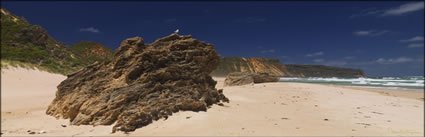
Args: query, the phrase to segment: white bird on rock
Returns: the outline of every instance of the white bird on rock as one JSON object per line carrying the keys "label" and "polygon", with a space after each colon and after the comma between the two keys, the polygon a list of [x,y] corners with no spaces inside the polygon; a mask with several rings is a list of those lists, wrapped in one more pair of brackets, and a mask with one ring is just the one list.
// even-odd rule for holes
{"label": "white bird on rock", "polygon": [[178,33],[179,31],[179,29],[175,30],[175,33]]}

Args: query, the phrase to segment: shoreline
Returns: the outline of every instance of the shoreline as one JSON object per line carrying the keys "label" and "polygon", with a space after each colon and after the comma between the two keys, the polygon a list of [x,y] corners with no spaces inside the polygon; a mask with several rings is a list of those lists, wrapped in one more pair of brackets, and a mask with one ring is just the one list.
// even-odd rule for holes
{"label": "shoreline", "polygon": [[365,88],[378,89],[383,89],[397,91],[408,91],[423,92],[424,88],[423,79],[416,76],[408,76],[404,77],[397,77],[392,79],[378,78],[338,78],[334,77],[330,78],[326,77],[305,77],[301,78],[297,77],[280,77],[280,81],[278,82],[288,82],[307,83],[316,84],[331,85],[344,86]]}
{"label": "shoreline", "polygon": [[339,87],[358,90],[364,91],[373,92],[388,96],[400,97],[412,99],[416,99],[419,100],[424,101],[424,93],[423,91],[419,91],[411,90],[413,91],[408,90],[394,89],[374,88],[363,87],[349,86],[337,86]]}
{"label": "shoreline", "polygon": [[[381,94],[386,96],[401,97],[406,98],[419,100],[424,101],[425,96],[425,92],[423,91],[412,90],[400,89],[391,89],[376,87],[359,86],[347,85],[340,85],[328,84],[312,83],[303,83],[305,84],[311,84],[328,86],[333,87],[338,87],[342,88],[351,89],[362,91],[372,92]],[[282,82],[285,83],[302,83],[304,82]]]}
{"label": "shoreline", "polygon": [[[230,99],[230,103],[223,103],[223,106],[213,105],[205,112],[182,111],[175,113],[167,119],[161,119],[127,134],[120,132],[111,134],[112,125],[102,126],[81,125],[81,126],[70,125],[69,119],[57,119],[44,113],[55,95],[56,87],[66,76],[59,75],[36,70],[18,69],[2,69],[2,91],[2,107],[1,114],[2,136],[186,136],[190,135],[201,136],[416,136],[423,135],[424,107],[423,100],[411,98],[388,91],[390,95],[363,89],[354,89],[346,87],[317,84],[279,82],[227,87],[223,86],[225,78],[213,77],[217,82],[216,89],[223,89],[223,93]],[[28,130],[37,132],[29,135]]]}
{"label": "shoreline", "polygon": [[363,91],[378,93],[386,96],[401,97],[406,98],[419,100],[424,101],[425,96],[425,92],[423,91],[412,90],[398,89],[389,89],[377,87],[373,87],[357,86],[340,85],[328,84],[312,83],[294,82],[281,82],[284,83],[295,83],[310,84],[327,86],[334,87],[338,87],[343,88],[356,90]]}
{"label": "shoreline", "polygon": [[394,91],[400,91],[415,92],[424,92],[424,88],[418,89],[420,88],[413,88],[397,87],[381,87],[365,86],[359,86],[354,85],[350,86],[346,86],[349,87],[361,88],[372,89],[380,89]]}

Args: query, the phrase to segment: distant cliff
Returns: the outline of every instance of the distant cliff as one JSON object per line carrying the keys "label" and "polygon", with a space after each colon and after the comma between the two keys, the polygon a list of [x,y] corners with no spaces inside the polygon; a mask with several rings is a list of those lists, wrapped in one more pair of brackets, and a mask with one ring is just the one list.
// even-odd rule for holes
{"label": "distant cliff", "polygon": [[293,76],[286,68],[282,63],[281,65],[279,59],[261,58],[254,58],[232,57],[220,57],[220,63],[218,67],[212,74],[214,76],[225,76],[230,73],[233,72],[263,72],[278,76]]}
{"label": "distant cliff", "polygon": [[281,64],[278,59],[264,58],[254,58],[232,57],[220,57],[220,63],[218,67],[212,74],[214,76],[225,76],[232,72],[263,72],[282,77],[366,77],[362,70],[356,69],[343,68],[327,66],[319,65],[289,65]]}
{"label": "distant cliff", "polygon": [[358,69],[344,68],[328,66],[320,65],[301,65],[291,64],[287,64],[285,65],[288,71],[294,74],[296,74],[300,77],[342,77],[351,78],[362,77],[366,77],[366,76],[362,70]]}

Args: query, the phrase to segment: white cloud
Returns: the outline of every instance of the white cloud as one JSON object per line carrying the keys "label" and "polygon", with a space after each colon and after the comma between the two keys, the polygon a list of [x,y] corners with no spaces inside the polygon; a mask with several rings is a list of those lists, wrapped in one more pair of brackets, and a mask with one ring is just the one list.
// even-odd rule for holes
{"label": "white cloud", "polygon": [[408,57],[399,57],[397,58],[379,58],[375,60],[370,61],[356,62],[349,63],[352,65],[365,65],[382,64],[394,64],[403,63],[414,62],[418,62],[423,61],[423,57],[418,58],[416,59]]}
{"label": "white cloud", "polygon": [[400,15],[411,12],[416,11],[423,10],[424,8],[424,3],[423,1],[421,2],[413,2],[401,5],[399,7],[390,9],[383,12],[385,13],[381,14],[384,16],[396,15]]}
{"label": "white cloud", "polygon": [[99,33],[100,32],[99,29],[93,27],[89,27],[87,28],[82,28],[78,31],[82,32],[86,32]]}
{"label": "white cloud", "polygon": [[324,52],[320,51],[321,52],[311,53],[313,54],[308,54],[306,55],[307,57],[320,56],[324,55]]}
{"label": "white cloud", "polygon": [[424,47],[424,43],[412,43],[414,44],[410,44],[409,43],[408,48],[420,48]]}
{"label": "white cloud", "polygon": [[363,10],[358,14],[355,14],[349,17],[352,18],[364,16],[374,15],[379,14],[383,12],[383,10],[378,10],[375,8],[371,8]]}
{"label": "white cloud", "polygon": [[422,36],[418,36],[408,39],[404,40],[400,40],[400,42],[413,42],[420,41],[424,41],[424,37]]}
{"label": "white cloud", "polygon": [[401,63],[410,62],[414,61],[414,59],[406,57],[400,57],[398,58],[388,58],[390,59],[380,58],[378,59],[374,62],[381,64],[394,64]]}
{"label": "white cloud", "polygon": [[355,31],[354,34],[358,36],[378,36],[383,35],[385,34],[390,32],[387,30],[379,30],[381,31],[375,30],[361,30],[359,31]]}
{"label": "white cloud", "polygon": [[276,51],[274,49],[271,49],[267,50],[262,50],[261,53],[274,53]]}
{"label": "white cloud", "polygon": [[313,62],[318,63],[324,62],[326,60],[322,59],[314,59]]}
{"label": "white cloud", "polygon": [[366,36],[371,34],[373,32],[371,31],[355,31],[357,32],[353,32],[357,35],[362,36]]}
{"label": "white cloud", "polygon": [[424,2],[413,2],[405,4],[404,4],[394,8],[388,9],[382,9],[370,8],[362,11],[358,14],[355,14],[349,17],[352,18],[364,16],[369,16],[373,15],[378,16],[393,16],[402,15],[410,12],[419,11],[424,9]]}

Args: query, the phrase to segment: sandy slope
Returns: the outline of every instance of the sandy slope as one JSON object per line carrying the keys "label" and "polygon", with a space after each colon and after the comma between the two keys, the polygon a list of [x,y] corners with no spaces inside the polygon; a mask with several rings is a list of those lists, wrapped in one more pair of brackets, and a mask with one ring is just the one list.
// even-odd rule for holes
{"label": "sandy slope", "polygon": [[[139,136],[148,135],[170,135],[174,136],[189,135],[205,136],[238,135],[288,136],[290,135],[327,136],[331,135],[348,136],[364,135],[371,136],[390,136],[394,135],[413,136],[424,135],[424,102],[418,99],[401,97],[395,95],[389,96],[373,92],[364,92],[368,89],[355,89],[321,85],[293,83],[268,83],[224,88],[224,93],[232,101],[224,106],[213,105],[207,112],[178,112],[166,120],[162,119],[128,134],[121,133],[111,134],[111,126],[70,126],[68,120],[58,119],[45,115],[46,107],[54,97],[57,83],[58,84],[67,77],[38,71],[21,69],[9,70],[2,70],[1,92],[2,108],[1,132],[6,136],[28,136],[27,130],[36,131],[47,131],[42,134],[34,134],[34,136],[62,136],[81,135],[85,136],[96,135],[116,136],[121,135]],[[223,78],[215,78],[219,81],[217,87],[222,88]],[[423,93],[411,93],[415,96],[423,96]],[[68,127],[61,127],[62,123]]]}

